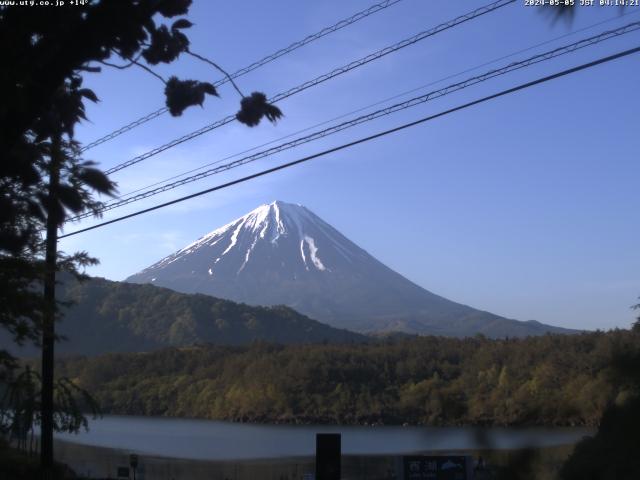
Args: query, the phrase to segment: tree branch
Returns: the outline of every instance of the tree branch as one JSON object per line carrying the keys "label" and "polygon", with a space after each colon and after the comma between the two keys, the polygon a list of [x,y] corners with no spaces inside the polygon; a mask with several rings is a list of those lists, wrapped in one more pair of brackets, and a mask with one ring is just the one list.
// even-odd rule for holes
{"label": "tree branch", "polygon": [[[123,65],[119,65],[104,61],[99,62],[105,65],[108,66],[122,70],[126,69],[136,64],[136,62],[140,59],[141,55],[142,54],[138,54],[138,56],[134,59],[130,60],[129,64]],[[118,53],[113,50],[112,51],[118,55],[120,55]]]}
{"label": "tree branch", "polygon": [[195,53],[188,49],[184,52],[204,62],[209,64],[218,70],[225,75],[227,79],[232,85],[242,98],[245,98],[245,96],[234,81],[230,74],[214,62],[207,58]]}
{"label": "tree branch", "polygon": [[109,62],[102,60],[98,62],[107,66],[119,69],[124,69],[128,68],[133,65],[135,65],[145,70],[149,73],[157,78],[161,81],[166,85],[167,83],[165,79],[160,75],[155,72],[150,68],[143,64],[138,61],[139,55],[136,59],[132,59],[127,57],[122,57],[131,62],[127,65],[119,65],[113,64]]}

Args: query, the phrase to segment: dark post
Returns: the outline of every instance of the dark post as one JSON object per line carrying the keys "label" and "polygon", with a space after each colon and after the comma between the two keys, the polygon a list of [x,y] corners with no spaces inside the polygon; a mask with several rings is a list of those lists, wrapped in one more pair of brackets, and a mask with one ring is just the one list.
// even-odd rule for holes
{"label": "dark post", "polygon": [[335,434],[329,433],[327,434],[316,434],[316,480],[340,480],[341,474],[341,434]]}
{"label": "dark post", "polygon": [[47,201],[48,207],[46,227],[45,273],[44,282],[44,306],[42,330],[42,358],[41,423],[41,463],[43,478],[47,480],[53,478],[53,414],[54,362],[55,319],[56,309],[55,291],[57,262],[57,239],[58,219],[55,213],[57,210],[54,206],[58,198],[58,190],[60,179],[60,170],[62,161],[61,140],[61,134],[56,134],[52,139],[51,143],[49,188]]}
{"label": "dark post", "polygon": [[130,465],[133,471],[133,480],[136,480],[136,473],[138,465],[138,455],[136,454],[130,454]]}

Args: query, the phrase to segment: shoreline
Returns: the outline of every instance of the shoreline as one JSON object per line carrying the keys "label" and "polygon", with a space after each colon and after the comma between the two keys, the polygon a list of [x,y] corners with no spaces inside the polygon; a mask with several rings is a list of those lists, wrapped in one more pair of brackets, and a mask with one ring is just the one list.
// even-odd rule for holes
{"label": "shoreline", "polygon": [[263,417],[249,418],[220,418],[198,417],[167,415],[149,415],[142,413],[125,413],[105,411],[102,416],[117,417],[133,417],[153,419],[169,419],[174,420],[197,421],[220,422],[237,425],[277,426],[326,427],[394,427],[423,428],[484,428],[535,429],[539,428],[558,429],[564,428],[571,429],[595,429],[599,428],[599,423],[586,422],[582,423],[501,423],[495,422],[467,423],[463,422],[455,423],[434,423],[390,422],[386,423],[380,420],[369,422],[349,422],[337,423],[327,418],[278,418],[269,420]]}
{"label": "shoreline", "polygon": [[107,416],[89,423],[89,431],[76,434],[57,434],[55,439],[77,445],[135,452],[152,456],[198,460],[231,460],[236,461],[307,457],[315,454],[316,433],[340,433],[342,437],[342,451],[344,455],[389,456],[408,455],[427,451],[436,452],[467,451],[491,449],[496,451],[529,448],[542,448],[573,444],[593,433],[593,429],[558,427],[515,428],[503,427],[429,427],[322,425],[275,425],[223,422],[210,420],[182,419],[167,417]]}
{"label": "shoreline", "polygon": [[[315,472],[315,458],[311,456],[286,456],[273,458],[239,459],[193,459],[137,453],[139,458],[138,479],[161,480],[223,480],[227,479],[244,480],[259,478],[279,478],[296,479]],[[128,467],[129,454],[137,452],[120,449],[83,445],[63,440],[56,439],[54,445],[55,459],[68,465],[78,474],[91,478],[115,478],[118,467]],[[342,455],[342,472],[346,477],[358,479],[382,478],[390,472],[397,470],[401,455],[370,454],[372,455]],[[412,453],[416,455],[451,455],[470,456],[475,459],[482,456],[489,465],[498,466],[511,464],[523,450],[519,449],[508,450],[452,449],[447,451],[427,450]],[[538,471],[555,472],[571,453],[575,445],[562,445],[535,449],[536,454],[533,464]]]}

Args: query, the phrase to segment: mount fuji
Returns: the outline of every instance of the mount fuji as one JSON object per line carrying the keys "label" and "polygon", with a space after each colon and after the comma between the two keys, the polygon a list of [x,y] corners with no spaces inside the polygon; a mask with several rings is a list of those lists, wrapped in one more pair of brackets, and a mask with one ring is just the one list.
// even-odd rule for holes
{"label": "mount fuji", "polygon": [[549,332],[563,333],[571,331],[533,321],[523,322],[509,319],[451,301],[426,290],[381,263],[305,207],[279,201],[261,206],[238,219],[209,233],[196,241],[125,280],[134,283],[149,283],[185,293],[201,293],[253,305],[287,305],[310,317],[337,327],[364,332],[398,331],[409,333],[455,336],[467,336],[480,333],[492,337],[537,335]]}

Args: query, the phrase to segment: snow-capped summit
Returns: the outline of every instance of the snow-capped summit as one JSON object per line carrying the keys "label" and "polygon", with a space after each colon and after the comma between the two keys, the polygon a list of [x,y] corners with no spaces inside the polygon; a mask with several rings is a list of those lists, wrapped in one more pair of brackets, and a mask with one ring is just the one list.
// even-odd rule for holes
{"label": "snow-capped summit", "polygon": [[[189,274],[195,278],[204,271],[211,277],[235,272],[235,276],[254,274],[267,266],[283,269],[286,264],[287,271],[292,272],[293,278],[302,271],[331,271],[330,265],[345,261],[350,262],[359,257],[365,257],[366,253],[306,208],[300,205],[275,201],[266,205],[262,205],[249,213],[207,234],[168,257],[142,271],[139,275],[151,275],[150,281],[160,284],[168,271],[181,270],[190,265],[194,267]],[[268,257],[273,260],[274,265],[264,265]],[[318,251],[322,245],[322,254]]]}
{"label": "snow-capped summit", "polygon": [[276,201],[261,206],[241,217],[209,233],[159,262],[128,278],[128,282],[149,283],[187,293],[202,293],[254,305],[288,305],[312,318],[339,327],[362,331],[389,330],[450,335],[468,335],[483,333],[493,336],[527,335],[552,331],[554,327],[510,320],[447,300],[420,287],[388,268],[305,207],[295,204]]}

